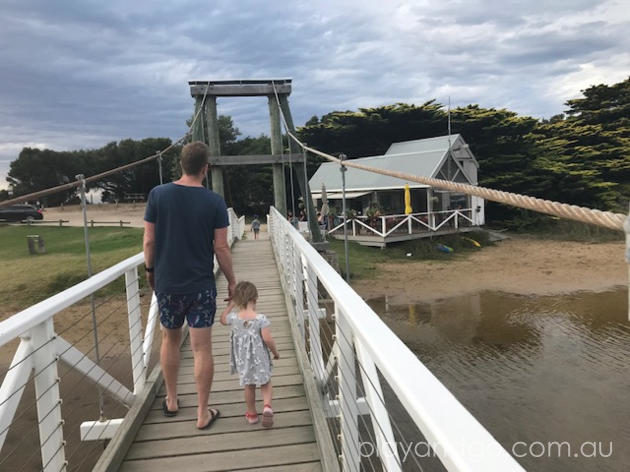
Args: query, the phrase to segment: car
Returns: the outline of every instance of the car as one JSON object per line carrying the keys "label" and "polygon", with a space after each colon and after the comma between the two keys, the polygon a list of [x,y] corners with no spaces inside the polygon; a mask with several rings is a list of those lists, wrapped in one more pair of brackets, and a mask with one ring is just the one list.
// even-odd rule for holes
{"label": "car", "polygon": [[25,204],[19,204],[0,208],[0,220],[9,221],[23,221],[42,220],[43,216],[42,212],[34,206]]}

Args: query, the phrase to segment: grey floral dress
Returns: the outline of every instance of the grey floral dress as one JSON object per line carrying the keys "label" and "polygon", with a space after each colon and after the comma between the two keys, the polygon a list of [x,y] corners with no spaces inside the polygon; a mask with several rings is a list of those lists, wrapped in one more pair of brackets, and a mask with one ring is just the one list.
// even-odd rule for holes
{"label": "grey floral dress", "polygon": [[241,386],[248,385],[260,386],[270,382],[272,366],[269,351],[262,338],[261,329],[269,326],[270,322],[264,314],[258,314],[255,319],[247,320],[240,319],[236,312],[231,312],[227,317],[226,322],[231,326],[230,345],[230,358],[231,374],[238,373]]}

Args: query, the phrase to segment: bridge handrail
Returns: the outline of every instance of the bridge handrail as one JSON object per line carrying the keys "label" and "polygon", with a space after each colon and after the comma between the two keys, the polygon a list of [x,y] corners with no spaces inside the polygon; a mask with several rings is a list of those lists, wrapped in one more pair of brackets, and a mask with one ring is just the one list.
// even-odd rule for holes
{"label": "bridge handrail", "polygon": [[127,271],[136,267],[144,262],[144,256],[141,252],[110,267],[75,285],[17,313],[0,323],[0,347],[9,342],[84,298],[104,287],[121,276]]}
{"label": "bridge handrail", "polygon": [[[279,266],[297,300],[301,299],[303,275],[313,272],[316,278],[311,284],[320,282],[334,302],[337,330],[345,325],[346,333],[336,337],[336,343],[343,344],[342,338],[349,334],[351,339],[347,340],[346,353],[356,349],[358,357],[371,360],[389,384],[410,416],[449,471],[491,471],[504,472],[524,470],[516,461],[390,329],[366,303],[276,209],[272,208],[270,212],[270,235],[275,249],[284,263]],[[360,460],[357,456],[351,459],[352,451],[347,445],[344,449],[344,470],[354,470]],[[354,434],[358,441],[358,432],[345,429],[342,425],[342,434]],[[345,415],[356,415],[359,407],[349,411],[346,406]],[[313,357],[311,348],[311,363],[324,361]],[[339,402],[342,417],[344,413],[344,402]],[[319,333],[310,332],[310,338],[319,337]],[[340,393],[344,393],[343,383],[340,379]],[[343,379],[344,373],[340,369],[339,376]],[[299,302],[297,312],[299,317]]]}

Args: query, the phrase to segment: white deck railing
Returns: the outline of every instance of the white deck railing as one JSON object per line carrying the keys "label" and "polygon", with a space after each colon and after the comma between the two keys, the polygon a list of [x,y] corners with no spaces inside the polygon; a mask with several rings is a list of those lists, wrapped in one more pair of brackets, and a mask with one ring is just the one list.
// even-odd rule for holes
{"label": "white deck railing", "polygon": [[[400,458],[406,456],[399,447],[412,447],[404,469],[413,464],[414,445],[423,439],[406,437],[389,410],[389,398],[385,397],[379,380],[382,376],[443,465],[450,471],[507,472],[524,470],[515,460],[403,343],[365,302],[276,209],[270,211],[270,234],[280,265],[282,284],[291,295],[301,337],[300,342],[309,356],[309,361],[322,393],[321,401],[332,420],[331,434],[338,443],[341,468],[345,471],[357,471],[364,467],[369,451],[364,447],[367,439],[385,471],[399,471],[404,467]],[[326,302],[319,296],[322,291],[333,307],[331,317],[321,305]],[[326,334],[327,318],[334,320],[334,329]]]}
{"label": "white deck railing", "polygon": [[[64,432],[69,432],[62,416],[60,388],[71,370],[80,374],[80,381],[87,379],[96,384],[102,392],[128,408],[142,392],[147,378],[158,315],[156,299],[152,294],[145,330],[142,326],[142,311],[138,272],[138,266],[144,263],[143,253],[139,253],[75,285],[0,322],[0,348],[15,340],[20,341],[0,387],[0,470],[7,470],[6,461],[13,452],[19,454],[20,464],[29,462],[41,453],[41,470],[48,472],[65,471],[68,465]],[[72,343],[55,331],[55,316],[118,279],[124,275],[129,339],[125,357],[131,358],[128,367],[134,385],[129,388],[91,358],[98,344],[83,353],[79,348],[94,335],[92,328]],[[11,451],[2,450],[8,433],[17,420],[26,421],[29,408],[35,408],[40,445],[40,451],[25,450],[19,445]],[[101,419],[77,423],[82,441],[110,439],[124,419]],[[244,229],[244,217],[238,218],[233,210],[229,208],[230,226],[228,232],[229,244],[242,237]],[[36,394],[34,404],[29,407],[20,404],[24,391],[32,378]],[[109,344],[120,349],[122,342],[111,329]],[[108,317],[124,311],[124,301],[111,313]],[[59,374],[60,360],[68,367],[64,374]],[[72,399],[65,399],[64,408],[72,408]],[[72,324],[63,331],[72,336]],[[106,320],[101,318],[97,325],[101,329]],[[80,454],[76,459],[84,461],[86,454]],[[111,351],[109,347],[107,352],[101,351],[103,358]],[[101,350],[104,345],[101,331]],[[84,318],[92,313],[89,309]]]}
{"label": "white deck railing", "polygon": [[384,215],[372,218],[365,216],[357,216],[346,219],[329,230],[329,233],[335,233],[342,232],[344,225],[350,225],[352,237],[364,234],[385,238],[395,234],[431,233],[448,229],[458,230],[463,227],[477,226],[472,217],[472,209],[453,210],[394,215]]}

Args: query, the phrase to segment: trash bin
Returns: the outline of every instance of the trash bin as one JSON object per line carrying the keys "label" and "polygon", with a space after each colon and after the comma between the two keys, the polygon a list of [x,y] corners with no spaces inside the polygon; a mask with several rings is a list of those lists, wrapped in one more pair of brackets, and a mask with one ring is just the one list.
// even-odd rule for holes
{"label": "trash bin", "polygon": [[44,240],[40,235],[27,235],[27,241],[29,252],[32,255],[41,254],[45,254],[46,252]]}

